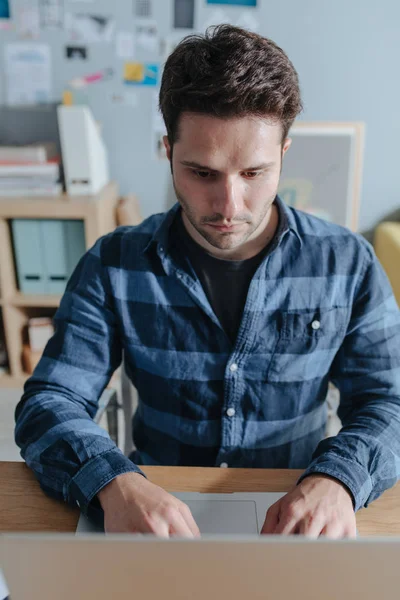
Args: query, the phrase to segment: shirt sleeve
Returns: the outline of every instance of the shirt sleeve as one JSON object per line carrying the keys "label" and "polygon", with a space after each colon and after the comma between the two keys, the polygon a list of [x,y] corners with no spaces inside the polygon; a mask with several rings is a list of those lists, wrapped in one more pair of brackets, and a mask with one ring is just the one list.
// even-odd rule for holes
{"label": "shirt sleeve", "polygon": [[102,263],[102,244],[107,244],[109,235],[99,240],[81,259],[69,281],[54,319],[55,333],[49,341],[33,374],[25,383],[23,395],[15,411],[15,440],[27,464],[34,472],[43,490],[51,496],[81,508],[85,515],[93,498],[90,509],[100,508],[95,494],[119,474],[127,472],[142,472],[117,447],[106,432],[93,421],[98,407],[98,399],[121,361],[122,352],[110,283],[106,270]]}
{"label": "shirt sleeve", "polygon": [[324,473],[341,481],[352,494],[355,510],[365,507],[398,481],[400,477],[400,313],[389,282],[370,245],[363,240],[366,255],[353,305],[352,313],[344,341],[332,364],[331,379],[340,391],[340,401],[338,415],[342,422],[342,428],[338,435],[324,439],[316,448],[311,463],[298,481],[313,473]]}

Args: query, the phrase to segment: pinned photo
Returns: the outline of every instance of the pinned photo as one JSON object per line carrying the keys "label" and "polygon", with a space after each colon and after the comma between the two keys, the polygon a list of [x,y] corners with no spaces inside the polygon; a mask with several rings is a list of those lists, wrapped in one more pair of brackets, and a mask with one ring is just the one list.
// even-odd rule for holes
{"label": "pinned photo", "polygon": [[174,28],[183,28],[194,29],[194,10],[195,12],[194,0],[174,0]]}
{"label": "pinned photo", "polygon": [[158,26],[156,21],[150,20],[144,20],[137,23],[136,28],[136,40],[138,47],[149,52],[157,52],[159,44],[158,33]]}
{"label": "pinned photo", "polygon": [[159,64],[154,64],[134,62],[126,62],[124,68],[124,83],[134,85],[157,85],[158,81],[159,68]]}
{"label": "pinned photo", "polygon": [[152,13],[152,11],[151,0],[136,0],[135,5],[135,13],[137,17],[151,17]]}
{"label": "pinned photo", "polygon": [[76,14],[68,13],[66,16],[66,26],[70,39],[74,41],[79,41],[88,43],[103,42],[111,42],[114,34],[115,24],[115,19],[109,16],[82,13]]}
{"label": "pinned photo", "polygon": [[207,0],[208,5],[209,4],[214,4],[212,5],[219,4],[237,6],[241,6],[256,7],[257,5],[257,0]]}
{"label": "pinned photo", "polygon": [[10,5],[9,0],[0,0],[0,30],[4,30],[11,29],[11,24]]}
{"label": "pinned photo", "polygon": [[83,46],[67,46],[66,49],[66,57],[67,59],[71,59],[86,60],[87,58],[87,48]]}

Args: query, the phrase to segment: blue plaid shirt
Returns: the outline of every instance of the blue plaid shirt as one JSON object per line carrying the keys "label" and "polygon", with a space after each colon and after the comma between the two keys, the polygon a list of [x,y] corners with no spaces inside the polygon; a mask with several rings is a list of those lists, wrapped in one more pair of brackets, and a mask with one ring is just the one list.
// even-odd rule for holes
{"label": "blue plaid shirt", "polygon": [[[325,473],[341,481],[353,495],[355,510],[365,506],[398,480],[400,471],[400,314],[389,283],[369,244],[359,235],[285,206],[277,196],[276,200],[282,225],[269,254],[262,261],[251,282],[236,343],[232,344],[216,317],[196,275],[184,254],[176,251],[168,232],[179,208],[178,203],[166,214],[153,215],[136,227],[120,227],[97,241],[81,260],[69,282],[55,318],[55,330],[16,410],[16,441],[28,466],[32,469],[46,493],[89,511],[98,491],[120,473],[140,470],[137,465],[183,465],[306,469],[301,478],[313,473]],[[123,351],[127,373],[138,391],[139,405],[133,420],[134,453],[128,458],[113,443],[106,432],[93,422],[101,393],[121,361]],[[326,396],[329,380],[339,388],[341,397],[339,412],[343,427],[337,436],[324,438],[327,416]]]}

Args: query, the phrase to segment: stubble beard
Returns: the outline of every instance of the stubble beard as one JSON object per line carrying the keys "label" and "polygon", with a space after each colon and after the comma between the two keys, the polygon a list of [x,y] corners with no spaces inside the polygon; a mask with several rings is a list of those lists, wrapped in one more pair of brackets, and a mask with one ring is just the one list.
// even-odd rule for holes
{"label": "stubble beard", "polygon": [[244,244],[260,226],[266,218],[267,214],[271,207],[276,194],[264,205],[263,210],[256,222],[247,219],[239,221],[248,225],[244,233],[240,232],[214,232],[208,229],[206,223],[218,223],[222,220],[221,217],[209,218],[201,223],[198,223],[190,207],[182,195],[178,191],[174,182],[175,193],[185,215],[192,226],[198,233],[202,237],[212,246],[218,249],[225,250],[235,248]]}

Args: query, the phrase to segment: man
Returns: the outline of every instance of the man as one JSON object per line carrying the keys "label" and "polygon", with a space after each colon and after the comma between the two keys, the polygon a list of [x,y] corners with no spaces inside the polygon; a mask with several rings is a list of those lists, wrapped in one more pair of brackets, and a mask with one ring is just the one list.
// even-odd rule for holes
{"label": "man", "polygon": [[[159,101],[168,132],[165,143],[178,202],[167,214],[154,215],[137,227],[123,227],[100,239],[81,260],[69,282],[55,319],[56,330],[16,409],[16,440],[46,493],[81,507],[84,513],[104,516],[105,531],[151,532],[161,536],[200,534],[188,507],[145,478],[136,464],[194,465],[230,467],[305,468],[296,486],[268,511],[262,533],[300,534],[335,538],[355,536],[355,512],[398,481],[400,460],[400,315],[387,280],[369,244],[359,235],[284,206],[276,194],[284,155],[290,147],[288,132],[301,107],[298,77],[286,54],[269,39],[225,24],[201,36],[186,37],[165,63]],[[127,373],[138,390],[139,404],[132,424],[136,450],[127,459],[93,421],[99,397],[121,359],[123,349]],[[331,379],[341,392],[339,414],[344,426],[337,436],[325,438],[327,386]]]}

